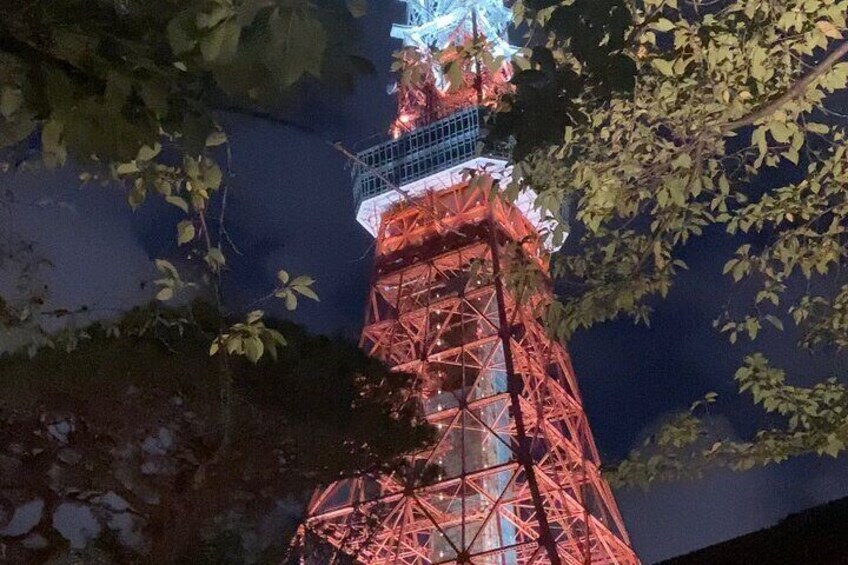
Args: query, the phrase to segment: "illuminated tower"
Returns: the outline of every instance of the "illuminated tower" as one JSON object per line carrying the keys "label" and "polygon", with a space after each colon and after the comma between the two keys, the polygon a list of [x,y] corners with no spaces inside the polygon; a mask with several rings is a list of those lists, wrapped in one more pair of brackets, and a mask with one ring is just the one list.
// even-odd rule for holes
{"label": "illuminated tower", "polygon": [[[409,132],[359,153],[353,179],[358,221],[376,237],[376,259],[362,339],[364,350],[417,380],[421,406],[439,436],[431,449],[410,455],[406,476],[372,476],[340,481],[313,495],[304,528],[357,562],[368,565],[474,564],[478,565],[593,564],[638,565],[611,491],[599,473],[599,460],[565,347],[549,338],[537,318],[551,297],[548,267],[550,226],[533,207],[533,196],[528,190],[513,204],[492,193],[512,172],[504,156],[480,153],[481,109],[509,70],[483,75],[478,64],[464,88],[446,93],[434,68],[430,92],[417,97],[432,106],[426,113],[414,105],[418,92],[401,92],[401,113]],[[421,50],[484,37],[493,49],[509,54],[506,32],[510,13],[498,0],[408,0],[408,25],[394,27],[393,34]],[[521,285],[517,273],[535,273],[538,284]],[[468,170],[488,173],[473,177]]]}

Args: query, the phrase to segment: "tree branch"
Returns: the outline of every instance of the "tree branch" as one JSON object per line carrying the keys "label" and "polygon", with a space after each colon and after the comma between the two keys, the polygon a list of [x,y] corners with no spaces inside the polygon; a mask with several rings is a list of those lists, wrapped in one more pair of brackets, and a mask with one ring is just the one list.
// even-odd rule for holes
{"label": "tree branch", "polygon": [[791,101],[802,95],[808,86],[828,71],[841,59],[848,53],[848,41],[845,41],[788,90],[784,94],[757,110],[739,119],[721,125],[722,132],[726,134],[742,127],[749,126],[762,119],[769,116]]}
{"label": "tree branch", "polygon": [[303,133],[320,136],[319,132],[314,128],[306,124],[282,117],[266,111],[248,107],[233,104],[225,105],[218,105],[211,103],[209,108],[215,111],[253,118],[284,126]]}
{"label": "tree branch", "polygon": [[658,20],[662,12],[666,5],[666,0],[663,0],[651,13],[645,16],[642,20],[638,20],[637,16],[638,10],[634,3],[630,1],[631,8],[632,28],[625,38],[624,44],[627,45],[637,37],[639,33],[652,23]]}

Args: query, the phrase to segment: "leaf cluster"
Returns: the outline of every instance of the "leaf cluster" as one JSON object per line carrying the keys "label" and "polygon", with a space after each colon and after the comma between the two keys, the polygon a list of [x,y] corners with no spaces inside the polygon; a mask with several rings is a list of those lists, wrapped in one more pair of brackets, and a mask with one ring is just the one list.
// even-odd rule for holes
{"label": "leaf cluster", "polygon": [[[517,140],[516,184],[533,187],[541,213],[559,222],[555,240],[571,235],[566,252],[553,258],[552,272],[559,280],[560,300],[550,306],[545,319],[556,336],[566,340],[575,330],[621,317],[648,324],[653,305],[670,291],[676,276],[687,267],[681,251],[694,238],[724,234],[744,240],[723,270],[735,283],[740,300],[719,316],[715,326],[735,343],[742,335],[754,341],[767,328],[777,332],[792,323],[798,327],[801,348],[839,352],[848,341],[845,313],[845,273],[848,215],[845,168],[846,124],[843,114],[832,109],[848,88],[848,42],[845,38],[848,4],[843,0],[735,0],[719,3],[664,0],[581,2],[577,0],[527,1],[514,5],[515,19],[528,29],[528,48],[516,57],[515,94],[506,98],[494,123]],[[810,433],[797,440],[813,442],[792,452],[818,451],[817,435]],[[781,448],[771,434],[750,449]]]}
{"label": "leaf cluster", "polygon": [[844,453],[848,444],[848,387],[833,377],[809,387],[789,386],[784,372],[770,365],[767,359],[759,353],[747,357],[735,376],[740,393],[750,394],[754,404],[763,411],[769,423],[749,440],[740,440],[724,435],[716,427],[708,414],[704,415],[705,408],[716,401],[715,393],[708,394],[703,401],[696,402],[689,410],[676,415],[645,441],[641,449],[635,450],[608,474],[615,485],[639,484],[647,487],[651,482],[701,477],[708,470],[720,467],[741,471],[777,463],[806,454],[826,455],[835,458]]}

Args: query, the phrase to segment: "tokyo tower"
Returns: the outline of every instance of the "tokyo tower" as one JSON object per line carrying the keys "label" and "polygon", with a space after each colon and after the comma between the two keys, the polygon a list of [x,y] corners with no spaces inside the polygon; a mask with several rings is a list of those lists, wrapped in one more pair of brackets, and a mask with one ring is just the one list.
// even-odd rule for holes
{"label": "tokyo tower", "polygon": [[[400,372],[414,376],[423,413],[438,432],[436,442],[425,451],[408,455],[410,474],[360,477],[343,480],[313,494],[303,528],[352,562],[368,565],[474,564],[479,565],[638,565],[613,495],[599,471],[600,462],[566,348],[549,337],[538,321],[540,311],[552,298],[548,269],[551,223],[533,208],[533,194],[526,189],[514,203],[498,197],[498,184],[512,173],[506,156],[480,150],[482,118],[488,104],[508,85],[509,67],[490,59],[485,67],[472,63],[459,74],[443,74],[444,56],[425,79],[411,86],[398,85],[399,114],[392,139],[358,154],[353,174],[358,221],[376,238],[375,264],[361,347]],[[513,53],[506,36],[511,13],[499,0],[407,0],[407,25],[393,27],[393,35],[426,57],[431,50],[484,41],[494,57]],[[523,286],[512,273],[535,273],[537,283]],[[463,85],[447,84],[463,76]]]}

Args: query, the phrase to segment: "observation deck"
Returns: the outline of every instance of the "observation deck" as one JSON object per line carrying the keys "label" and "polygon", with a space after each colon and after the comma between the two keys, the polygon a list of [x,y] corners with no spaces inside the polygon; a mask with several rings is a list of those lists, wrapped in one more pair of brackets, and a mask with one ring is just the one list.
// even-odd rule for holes
{"label": "observation deck", "polygon": [[[407,198],[415,198],[428,192],[446,189],[467,180],[467,171],[485,172],[501,182],[511,178],[512,168],[509,162],[509,147],[485,148],[482,142],[484,131],[484,108],[468,107],[396,138],[379,144],[359,152],[352,170],[354,200],[357,212],[357,221],[376,238],[383,213]],[[534,206],[535,192],[525,187],[515,204],[538,229],[552,228],[552,221],[544,218]]]}

